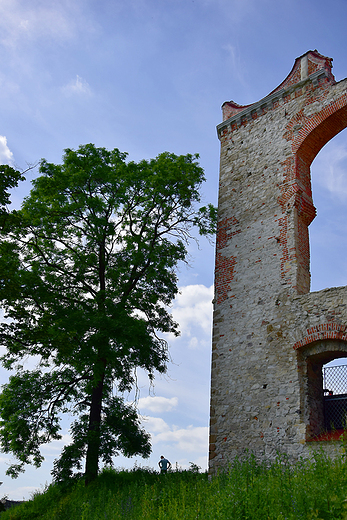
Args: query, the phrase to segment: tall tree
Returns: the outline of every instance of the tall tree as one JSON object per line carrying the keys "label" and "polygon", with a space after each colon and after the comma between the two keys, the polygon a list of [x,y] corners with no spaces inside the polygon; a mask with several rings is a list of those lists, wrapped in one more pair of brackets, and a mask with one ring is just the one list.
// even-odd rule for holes
{"label": "tall tree", "polygon": [[[139,454],[148,455],[150,451],[149,437],[141,428],[136,411],[113,393],[129,390],[135,385],[135,369],[141,366],[153,380],[155,371],[165,372],[168,359],[167,345],[157,332],[180,333],[167,308],[178,292],[175,270],[179,262],[185,260],[192,229],[195,225],[201,234],[213,234],[216,214],[213,206],[197,207],[200,201],[199,189],[205,177],[196,156],[164,153],[150,161],[126,162],[126,154],[116,149],[111,151],[88,144],[75,150],[66,149],[61,166],[41,160],[40,175],[33,183],[33,188],[16,217],[16,224],[2,236],[0,244],[0,301],[8,319],[0,326],[0,341],[8,349],[2,359],[3,367],[16,370],[0,396],[0,441],[3,451],[13,453],[20,461],[9,468],[8,473],[16,477],[26,463],[41,464],[40,444],[59,438],[61,413],[72,411],[76,417],[71,429],[73,442],[64,448],[60,459],[55,462],[53,473],[56,479],[73,475],[73,468],[80,469],[84,456],[86,484],[96,477],[100,458],[109,463],[120,450],[126,455]],[[36,363],[33,369],[25,369],[23,360],[30,355]]]}

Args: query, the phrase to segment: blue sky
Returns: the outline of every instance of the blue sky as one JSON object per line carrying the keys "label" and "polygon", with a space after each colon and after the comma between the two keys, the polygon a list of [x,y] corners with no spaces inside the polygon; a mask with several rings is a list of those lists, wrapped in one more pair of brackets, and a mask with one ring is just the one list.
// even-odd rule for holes
{"label": "blue sky", "polygon": [[[0,162],[13,164],[23,169],[44,157],[51,162],[60,162],[64,147],[75,148],[88,142],[128,152],[130,160],[148,159],[166,150],[177,154],[198,153],[207,178],[203,191],[204,202],[217,203],[219,144],[216,134],[216,125],[221,122],[221,104],[232,99],[241,104],[257,102],[280,84],[293,67],[294,59],[312,48],[334,59],[333,71],[337,80],[347,77],[347,0],[242,0],[29,0],[0,0]],[[152,434],[153,454],[149,461],[136,460],[139,464],[155,466],[162,454],[181,467],[188,467],[191,460],[206,469],[207,461],[212,295],[214,250],[204,239],[199,248],[191,247],[191,268],[183,267],[180,272],[181,292],[172,309],[181,326],[181,338],[170,340],[172,361],[167,376],[157,378],[154,389],[149,389],[145,376],[139,373],[140,407],[145,425]],[[311,226],[312,290],[347,284],[347,235],[346,231],[347,169],[347,135],[346,130],[324,147],[312,165],[313,197],[319,214]],[[58,454],[62,444],[55,443],[44,448],[46,461],[40,470],[30,469],[15,482],[5,476],[7,457],[0,454],[0,480],[4,481],[0,493],[6,493],[13,499],[26,497],[49,481],[53,458]],[[13,202],[17,206],[30,188],[28,182],[14,193]],[[131,468],[135,461],[119,458],[115,464]],[[0,371],[0,383],[6,383],[7,373]],[[68,441],[67,429],[63,440]]]}

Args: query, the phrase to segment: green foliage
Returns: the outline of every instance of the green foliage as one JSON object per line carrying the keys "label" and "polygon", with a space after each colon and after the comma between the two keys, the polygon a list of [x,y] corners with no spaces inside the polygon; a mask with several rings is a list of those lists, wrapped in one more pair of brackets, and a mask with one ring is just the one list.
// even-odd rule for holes
{"label": "green foliage", "polygon": [[0,208],[3,209],[6,205],[10,204],[10,197],[9,190],[17,186],[19,181],[25,179],[22,173],[7,165],[0,165]]}
{"label": "green foliage", "polygon": [[[60,480],[81,471],[81,459],[85,457],[87,483],[97,476],[99,458],[109,465],[113,456],[121,452],[128,456],[136,454],[149,455],[149,437],[140,427],[136,411],[114,396],[132,388],[136,381],[136,369],[141,366],[153,380],[155,371],[165,372],[168,360],[167,343],[157,335],[158,331],[179,334],[178,326],[167,309],[178,291],[176,271],[178,263],[185,260],[192,229],[196,226],[201,234],[209,235],[215,231],[216,210],[212,206],[200,207],[199,189],[205,177],[196,156],[164,153],[151,161],[125,162],[126,155],[117,149],[111,151],[88,144],[75,151],[67,148],[60,166],[41,160],[39,177],[33,181],[33,189],[18,212],[12,214],[11,226],[7,228],[0,241],[0,301],[8,320],[0,325],[0,342],[7,350],[1,362],[6,369],[15,369],[16,373],[4,387],[0,399],[0,442],[3,450],[14,454],[19,462],[7,471],[14,477],[28,463],[41,464],[40,444],[59,438],[61,414],[70,412],[77,417],[72,427],[73,443],[64,448],[61,459],[54,466],[54,477]],[[7,174],[6,186],[11,186],[19,178],[12,171]],[[33,370],[25,369],[23,360],[29,358],[37,364]]]}
{"label": "green foliage", "polygon": [[[134,454],[141,453],[143,457],[149,456],[150,452],[150,436],[141,430],[138,418],[137,412],[134,407],[125,404],[121,398],[113,397],[104,400],[103,415],[100,425],[100,448],[99,455],[105,464],[112,466],[113,462],[112,458],[121,452],[126,456],[131,456]],[[72,467],[82,470],[82,461],[86,454],[88,442],[88,416],[84,415],[74,422],[71,428],[73,443],[64,447],[61,457],[54,462],[53,476],[56,481],[67,482],[81,475],[73,475]]]}
{"label": "green foliage", "polygon": [[6,206],[10,204],[10,194],[9,190],[16,187],[20,181],[25,179],[22,173],[7,165],[0,165],[0,231],[8,230],[10,228],[12,220],[15,219],[15,212],[13,212],[11,218]]}
{"label": "green foliage", "polygon": [[189,471],[172,471],[163,476],[149,469],[136,469],[128,471],[105,470],[91,486],[85,488],[82,481],[72,484],[68,489],[56,484],[49,487],[45,493],[36,495],[34,500],[1,514],[1,520],[105,520],[165,520],[192,520],[198,518],[202,520],[295,520],[300,519],[347,520],[346,496],[347,490],[347,469],[345,456],[338,456],[334,461],[319,452],[312,455],[312,459],[302,460],[291,466],[285,457],[279,456],[273,463],[259,462],[250,453],[242,460],[235,460],[226,471],[208,480],[207,474],[197,472],[194,467]]}

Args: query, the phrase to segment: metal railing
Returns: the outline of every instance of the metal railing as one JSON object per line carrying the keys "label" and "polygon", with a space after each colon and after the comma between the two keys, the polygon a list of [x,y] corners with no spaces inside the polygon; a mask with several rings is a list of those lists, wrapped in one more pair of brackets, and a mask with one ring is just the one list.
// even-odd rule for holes
{"label": "metal railing", "polygon": [[347,427],[347,365],[340,365],[338,366],[324,367],[323,372],[324,409],[325,429],[328,431],[340,429]]}

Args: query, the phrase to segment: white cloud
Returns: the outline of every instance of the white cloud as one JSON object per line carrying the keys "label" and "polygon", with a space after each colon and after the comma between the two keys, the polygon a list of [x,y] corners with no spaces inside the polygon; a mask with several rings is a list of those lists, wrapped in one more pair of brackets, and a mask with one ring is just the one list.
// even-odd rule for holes
{"label": "white cloud", "polygon": [[210,338],[211,332],[212,310],[213,286],[207,287],[203,285],[191,285],[180,288],[180,292],[175,299],[172,310],[173,318],[178,322],[182,333],[182,337],[186,336],[191,337],[188,347],[193,349],[197,348],[201,342],[201,336]]}
{"label": "white cloud", "polygon": [[197,337],[195,336],[189,340],[188,347],[189,349],[194,350],[198,348],[199,346],[199,341]]}
{"label": "white cloud", "polygon": [[222,50],[226,52],[227,58],[227,62],[229,69],[229,74],[230,74],[239,81],[240,84],[248,87],[247,82],[244,76],[246,68],[243,64],[240,55],[238,48],[230,43],[223,46]]}
{"label": "white cloud", "polygon": [[153,446],[160,444],[164,447],[170,445],[172,451],[182,450],[185,454],[192,453],[206,453],[208,448],[208,440],[209,428],[204,426],[195,427],[191,424],[186,428],[180,428],[174,425],[169,426],[164,420],[160,418],[147,416],[143,418],[143,425],[147,432],[151,433],[151,441]]}
{"label": "white cloud", "polygon": [[154,413],[160,413],[170,411],[174,408],[177,407],[178,401],[177,397],[169,398],[158,396],[147,396],[139,399],[138,406],[140,409],[145,409],[150,411]]}
{"label": "white cloud", "polygon": [[161,433],[165,432],[170,431],[170,428],[168,424],[162,419],[157,417],[145,416],[142,419],[142,420],[144,424],[143,425],[148,432],[152,434],[155,433]]}
{"label": "white cloud", "polygon": [[0,135],[0,163],[3,164],[7,164],[12,165],[13,163],[13,154],[10,150],[7,144],[7,138],[4,136]]}
{"label": "white cloud", "polygon": [[208,437],[209,427],[194,427],[191,425],[187,428],[174,429],[167,431],[152,435],[152,441],[153,445],[160,443],[171,444],[177,449],[184,451],[185,453],[202,452],[207,451],[208,441]]}
{"label": "white cloud", "polygon": [[62,90],[64,94],[68,96],[75,95],[90,96],[91,94],[91,90],[89,85],[86,80],[85,80],[78,75],[76,75],[76,79],[69,82],[66,86],[62,87]]}
{"label": "white cloud", "polygon": [[332,141],[319,153],[312,166],[312,171],[313,183],[317,182],[332,194],[340,199],[347,199],[347,145],[345,141],[345,135],[342,135]]}
{"label": "white cloud", "polygon": [[76,29],[75,24],[75,20],[79,20],[81,15],[78,2],[73,2],[69,4],[64,2],[27,2],[24,0],[1,0],[0,5],[0,42],[8,47],[15,47],[20,42],[31,40],[36,40],[43,36],[48,36],[55,39],[64,40],[71,38],[75,33]]}

